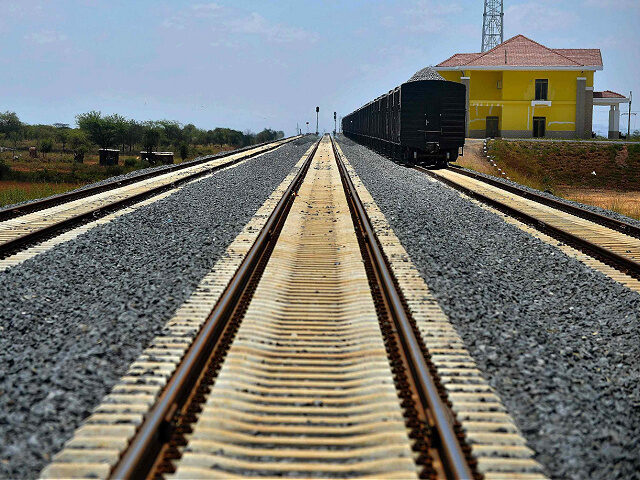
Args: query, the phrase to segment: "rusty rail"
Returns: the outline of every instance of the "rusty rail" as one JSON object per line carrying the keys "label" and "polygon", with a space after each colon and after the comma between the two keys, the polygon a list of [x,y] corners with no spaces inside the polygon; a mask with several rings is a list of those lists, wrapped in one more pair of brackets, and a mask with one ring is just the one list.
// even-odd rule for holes
{"label": "rusty rail", "polygon": [[454,415],[442,400],[436,384],[413,329],[412,323],[396,286],[393,275],[380,246],[363,204],[332,139],[335,156],[341,173],[346,194],[364,240],[380,291],[384,298],[384,303],[388,310],[388,314],[394,323],[402,344],[402,353],[410,368],[410,373],[420,400],[430,413],[433,423],[431,443],[438,449],[448,478],[464,480],[474,478],[471,468],[454,429]]}
{"label": "rusty rail", "polygon": [[280,230],[319,144],[319,141],[275,208],[258,237],[216,305],[179,366],[171,377],[152,410],[148,413],[122,457],[111,472],[111,478],[122,479],[144,478],[152,468],[164,445],[170,440],[176,416],[188,399],[211,355],[215,351],[226,323],[233,314],[249,282],[256,273],[256,268],[271,245],[276,241]]}

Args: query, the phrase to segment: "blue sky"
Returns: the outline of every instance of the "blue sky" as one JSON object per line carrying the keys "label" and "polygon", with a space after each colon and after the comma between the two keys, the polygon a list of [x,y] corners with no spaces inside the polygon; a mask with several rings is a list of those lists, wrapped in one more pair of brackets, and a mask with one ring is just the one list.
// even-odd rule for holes
{"label": "blue sky", "polygon": [[[297,122],[315,124],[315,105],[321,108],[320,129],[333,130],[333,111],[344,114],[406,80],[418,69],[441,61],[456,52],[480,51],[483,0],[341,1],[109,0],[0,0],[0,111],[13,110],[27,123],[74,123],[75,114],[94,109],[138,119],[171,119],[205,128],[221,126],[258,131],[266,126],[293,134]],[[634,110],[640,110],[640,0],[505,0],[505,39],[520,33],[553,48],[601,48],[605,70],[596,73],[596,89],[608,89],[627,94],[629,90],[637,91]],[[607,108],[595,108],[594,123],[607,128]]]}

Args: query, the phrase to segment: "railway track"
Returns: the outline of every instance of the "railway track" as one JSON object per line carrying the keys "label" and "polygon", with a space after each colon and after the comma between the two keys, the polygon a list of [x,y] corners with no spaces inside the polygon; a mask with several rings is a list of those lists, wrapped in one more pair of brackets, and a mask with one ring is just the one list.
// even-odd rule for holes
{"label": "railway track", "polygon": [[[182,163],[162,166],[149,172],[134,175],[124,178],[107,182],[80,190],[76,190],[45,198],[36,200],[31,202],[6,208],[0,208],[0,221],[4,221],[61,204],[138,182],[161,175],[209,162],[214,159],[218,159],[234,155],[268,145],[274,142],[264,142],[262,143],[241,148],[235,150]],[[285,140],[292,140],[298,137],[293,137]]]}
{"label": "railway track", "polygon": [[558,201],[457,168],[450,167],[442,170],[431,170],[420,167],[414,168],[460,191],[465,194],[518,219],[616,269],[622,275],[613,275],[614,279],[624,282],[626,276],[640,280],[640,229],[635,226]]}
{"label": "railway track", "polygon": [[6,209],[0,211],[0,259],[5,258],[42,241],[53,237],[76,226],[95,220],[159,194],[166,192],[188,182],[274,149],[299,137],[289,138],[244,149],[211,159],[202,159],[184,164],[172,165],[149,173],[143,174],[78,191]]}
{"label": "railway track", "polygon": [[[540,479],[545,478],[499,401],[486,385],[446,321],[432,313],[437,309],[408,271],[397,280],[387,259],[390,237],[381,243],[375,230],[382,220],[370,220],[361,190],[335,144],[326,136],[311,148],[228,249],[228,253],[136,362],[42,473],[43,478],[258,478],[435,478]],[[404,297],[398,282],[411,282],[409,299]],[[411,317],[427,311],[430,326]]]}

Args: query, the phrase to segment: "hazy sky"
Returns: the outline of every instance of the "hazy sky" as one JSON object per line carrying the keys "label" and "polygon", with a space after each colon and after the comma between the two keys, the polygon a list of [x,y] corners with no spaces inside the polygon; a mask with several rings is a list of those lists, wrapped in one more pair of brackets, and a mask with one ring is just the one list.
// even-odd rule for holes
{"label": "hazy sky", "polygon": [[[419,68],[442,61],[454,53],[480,50],[483,0],[347,1],[271,1],[103,0],[0,0],[0,111],[13,110],[27,123],[74,123],[75,114],[94,109],[138,119],[171,119],[205,128],[227,126],[243,130],[269,127],[293,134],[297,122],[315,124],[315,105],[321,106],[320,129],[333,130],[333,111],[343,114],[405,81]],[[596,89],[610,89],[627,95],[630,89],[637,92],[635,105],[640,105],[640,0],[505,0],[505,39],[520,33],[548,46],[558,48],[601,48],[605,70],[596,73]],[[607,125],[607,108],[595,108],[594,124]]]}

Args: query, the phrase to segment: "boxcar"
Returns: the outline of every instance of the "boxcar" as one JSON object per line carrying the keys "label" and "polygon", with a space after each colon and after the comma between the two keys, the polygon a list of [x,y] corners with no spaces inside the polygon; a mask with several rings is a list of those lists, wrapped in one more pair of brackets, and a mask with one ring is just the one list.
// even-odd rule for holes
{"label": "boxcar", "polygon": [[398,159],[409,162],[432,165],[442,165],[457,158],[465,139],[465,86],[459,83],[442,80],[418,80],[405,83],[370,102],[343,118],[342,123],[343,134],[355,140],[372,147]]}

